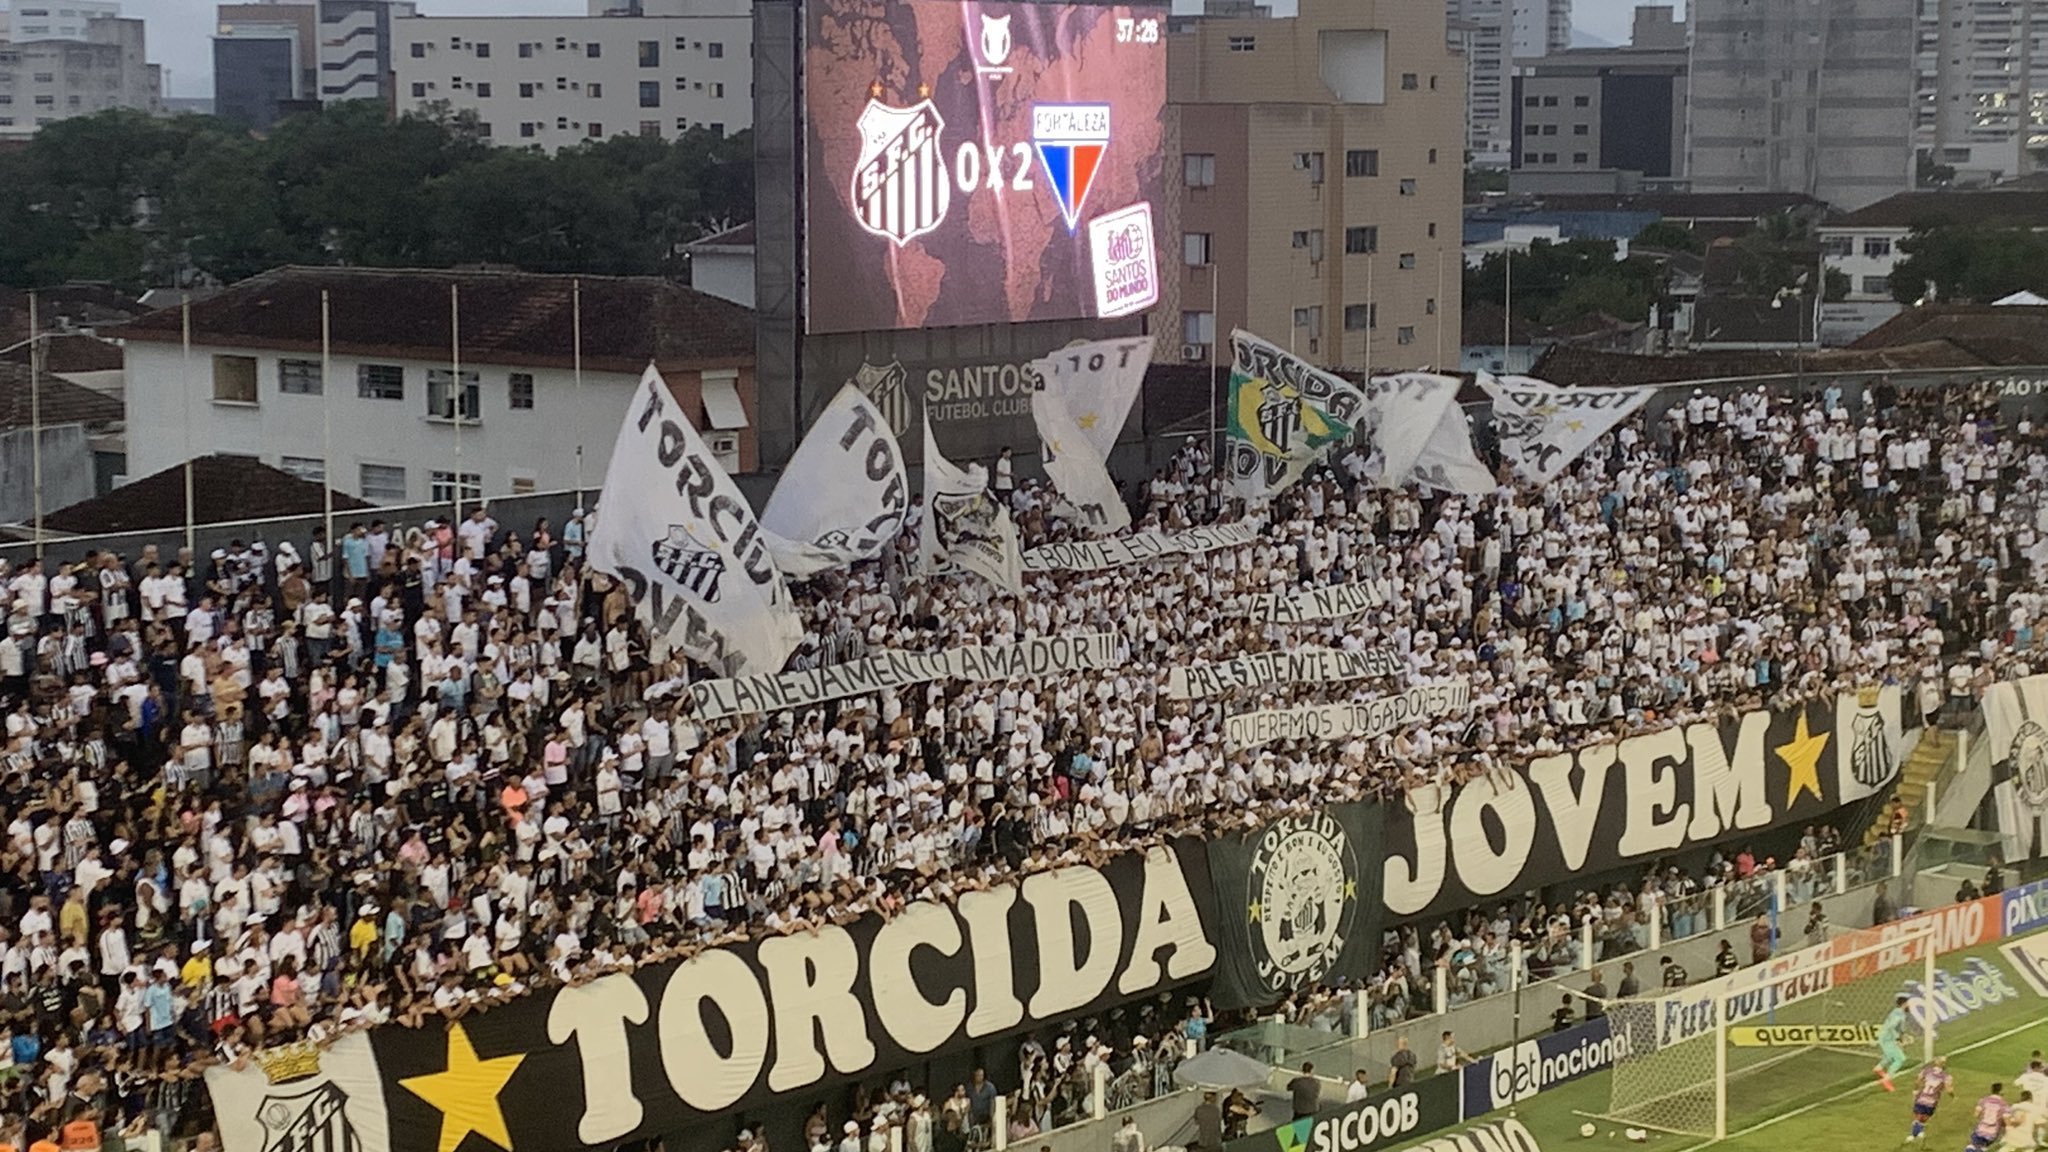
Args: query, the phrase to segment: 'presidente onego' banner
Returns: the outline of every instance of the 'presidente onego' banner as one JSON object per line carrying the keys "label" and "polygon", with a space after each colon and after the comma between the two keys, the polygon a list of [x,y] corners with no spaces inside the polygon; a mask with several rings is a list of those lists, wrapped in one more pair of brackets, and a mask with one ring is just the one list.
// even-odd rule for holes
{"label": "'presidente onego' banner", "polygon": [[1227,661],[1172,669],[1169,674],[1169,697],[1177,699],[1200,699],[1242,689],[1283,683],[1334,682],[1403,674],[1407,667],[1397,652],[1387,648],[1371,648],[1353,652],[1323,648],[1307,648],[1250,654]]}

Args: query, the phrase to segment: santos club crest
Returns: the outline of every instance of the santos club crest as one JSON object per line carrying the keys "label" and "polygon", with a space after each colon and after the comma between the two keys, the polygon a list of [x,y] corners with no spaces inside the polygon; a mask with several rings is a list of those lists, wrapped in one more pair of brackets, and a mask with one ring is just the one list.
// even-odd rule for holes
{"label": "santos club crest", "polygon": [[895,436],[902,437],[910,426],[912,413],[907,384],[907,372],[899,360],[879,367],[864,360],[851,379],[859,390],[881,413]]}
{"label": "santos club crest", "polygon": [[935,229],[945,219],[950,201],[952,178],[942,154],[943,121],[929,98],[908,108],[896,108],[872,99],[857,121],[862,148],[852,178],[851,195],[857,221],[865,231],[903,245],[912,238]]}
{"label": "santos club crest", "polygon": [[361,1142],[346,1113],[347,1094],[338,1086],[329,1081],[297,1095],[273,1095],[266,1097],[258,1108],[256,1119],[265,1131],[265,1152],[360,1152]]}
{"label": "santos club crest", "polygon": [[726,567],[724,558],[716,549],[702,545],[685,525],[671,523],[666,537],[652,543],[652,557],[655,567],[672,581],[687,590],[702,603],[717,603],[721,595],[720,583]]}
{"label": "santos club crest", "polygon": [[1257,837],[1247,875],[1247,912],[1253,929],[1250,935],[1256,971],[1265,990],[1278,996],[1319,982],[1333,970],[1349,938],[1357,905],[1358,862],[1342,825],[1326,814],[1313,818],[1286,819],[1269,826]]}
{"label": "santos club crest", "polygon": [[2048,811],[2048,728],[2033,720],[2026,720],[2014,734],[2010,755],[2010,764],[2015,791],[2021,802],[2029,809],[2037,813]]}

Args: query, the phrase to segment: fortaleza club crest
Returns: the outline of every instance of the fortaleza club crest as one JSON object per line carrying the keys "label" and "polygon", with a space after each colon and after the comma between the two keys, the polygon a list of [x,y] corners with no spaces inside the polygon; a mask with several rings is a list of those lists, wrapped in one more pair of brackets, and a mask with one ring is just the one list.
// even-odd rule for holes
{"label": "fortaleza club crest", "polygon": [[907,372],[899,360],[878,366],[864,361],[852,376],[852,381],[863,396],[880,411],[895,436],[899,438],[905,434],[911,423],[911,404],[908,389]]}
{"label": "fortaleza club crest", "polygon": [[947,216],[953,179],[942,155],[943,120],[928,97],[909,107],[894,107],[882,102],[877,89],[856,123],[862,142],[850,189],[857,222],[866,232],[889,239],[899,246],[937,227]]}
{"label": "fortaleza club crest", "polygon": [[701,602],[716,603],[720,599],[722,578],[726,567],[725,559],[716,549],[703,545],[681,524],[671,524],[666,537],[652,544],[652,558],[654,566],[672,581],[686,589]]}
{"label": "fortaleza club crest", "polygon": [[1356,912],[1359,865],[1345,830],[1338,821],[1326,814],[1311,818],[1289,818],[1266,827],[1254,845],[1247,877],[1246,905],[1255,969],[1263,988],[1279,995],[1318,983],[1334,968],[1349,938]]}
{"label": "fortaleza club crest", "polygon": [[1852,740],[1850,758],[1852,776],[1860,785],[1875,788],[1891,778],[1895,766],[1894,753],[1880,706],[1881,694],[1879,688],[1867,686],[1857,691],[1858,708],[1852,719]]}
{"label": "fortaleza club crest", "polygon": [[1105,104],[1043,104],[1033,107],[1033,142],[1069,233],[1074,233],[1110,138],[1110,106]]}

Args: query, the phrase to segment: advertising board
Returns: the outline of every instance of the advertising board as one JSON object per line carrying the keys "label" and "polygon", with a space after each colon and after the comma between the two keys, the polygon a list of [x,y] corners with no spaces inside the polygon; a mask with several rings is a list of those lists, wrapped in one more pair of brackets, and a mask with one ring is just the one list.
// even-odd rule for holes
{"label": "advertising board", "polygon": [[1157,226],[1165,173],[1166,4],[1037,4],[1005,0],[811,0],[804,62],[807,331],[846,332],[1134,315],[1158,300]]}

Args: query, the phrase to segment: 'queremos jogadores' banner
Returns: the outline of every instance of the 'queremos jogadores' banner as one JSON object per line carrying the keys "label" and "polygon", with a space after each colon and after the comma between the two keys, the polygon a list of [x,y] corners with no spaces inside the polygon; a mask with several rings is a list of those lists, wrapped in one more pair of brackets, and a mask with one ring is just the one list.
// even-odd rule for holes
{"label": "'queremos jogadores' banner", "polygon": [[564,1152],[674,1134],[706,1117],[791,1092],[912,1064],[928,1053],[1146,996],[1207,974],[1216,960],[1215,913],[1203,845],[1189,839],[1102,864],[1057,869],[960,897],[955,906],[916,900],[890,920],[870,913],[855,922],[710,949],[684,959],[547,991],[455,1021],[415,1029],[389,1025],[347,1037],[330,1048],[270,1052],[241,1069],[217,1065],[206,1074],[226,1152],[298,1152],[317,1147],[365,1152],[473,1152],[489,1146],[512,1152]]}
{"label": "'queremos jogadores' banner", "polygon": [[1347,983],[1370,976],[1380,960],[1381,929],[1370,882],[1381,858],[1379,843],[1383,820],[1378,803],[1356,802],[1332,805],[1311,816],[1286,818],[1209,842],[1210,867],[1219,913],[1219,956],[1211,988],[1211,1000],[1221,1009],[1268,1006],[1303,988]]}
{"label": "'queremos jogadores' banner", "polygon": [[1468,783],[1440,805],[1389,805],[1383,898],[1390,913],[1404,918],[1465,908],[1502,893],[1526,891],[1749,831],[1819,819],[1844,804],[1876,794],[1896,777],[1902,749],[1900,698],[1896,687],[1840,695],[1834,700],[1776,712],[1757,710],[1720,723],[1699,722],[1531,761],[1516,788],[1499,788],[1491,779]]}
{"label": "'queremos jogadores' banner", "polygon": [[1470,681],[1461,678],[1447,683],[1418,685],[1399,693],[1364,700],[1273,710],[1261,710],[1231,716],[1225,719],[1226,744],[1233,750],[1252,748],[1279,740],[1307,740],[1330,742],[1378,736],[1407,724],[1467,713],[1470,707]]}
{"label": "'queremos jogadores' banner", "polygon": [[980,681],[1043,677],[1081,669],[1107,669],[1119,666],[1117,636],[1109,633],[1083,633],[1069,636],[1029,638],[1006,645],[965,645],[936,652],[888,650],[854,661],[812,669],[697,682],[689,688],[696,717],[708,719],[793,708],[940,679]]}

